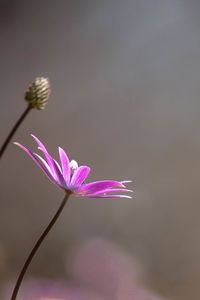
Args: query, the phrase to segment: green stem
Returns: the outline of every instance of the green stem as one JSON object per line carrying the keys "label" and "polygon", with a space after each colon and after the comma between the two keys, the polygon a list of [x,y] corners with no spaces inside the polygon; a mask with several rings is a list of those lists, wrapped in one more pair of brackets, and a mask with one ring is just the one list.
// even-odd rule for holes
{"label": "green stem", "polygon": [[63,209],[68,199],[70,194],[68,193],[67,192],[61,204],[56,213],[40,237],[31,251],[26,261],[25,262],[23,267],[19,275],[15,286],[11,297],[11,300],[15,300],[17,296],[18,292],[24,276],[28,267],[30,264],[35,254],[43,241],[55,223]]}
{"label": "green stem", "polygon": [[29,106],[28,106],[23,113],[19,119],[16,123],[11,131],[7,137],[0,150],[0,160],[7,147],[11,139],[16,131],[27,115],[31,109],[33,107]]}

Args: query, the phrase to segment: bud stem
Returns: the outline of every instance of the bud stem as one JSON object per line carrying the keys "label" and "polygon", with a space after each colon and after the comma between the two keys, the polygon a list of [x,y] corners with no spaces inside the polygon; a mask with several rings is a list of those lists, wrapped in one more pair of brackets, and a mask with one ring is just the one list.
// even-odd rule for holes
{"label": "bud stem", "polygon": [[16,123],[11,131],[7,137],[0,150],[0,160],[3,155],[3,154],[7,147],[11,139],[20,125],[23,121],[31,109],[32,108],[29,104],[28,106],[19,119]]}
{"label": "bud stem", "polygon": [[14,289],[11,298],[11,300],[15,300],[17,296],[20,286],[27,269],[31,262],[35,254],[43,241],[55,223],[63,209],[68,199],[70,194],[68,193],[67,192],[61,204],[56,213],[40,237],[31,251],[20,273],[18,278]]}

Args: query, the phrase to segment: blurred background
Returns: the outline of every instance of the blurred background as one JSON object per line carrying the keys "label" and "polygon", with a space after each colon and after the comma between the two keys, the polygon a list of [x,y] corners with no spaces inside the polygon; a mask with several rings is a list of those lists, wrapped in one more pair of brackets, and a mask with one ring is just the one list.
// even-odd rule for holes
{"label": "blurred background", "polygon": [[[106,179],[133,180],[129,187],[134,189],[135,195],[131,201],[124,199],[82,199],[71,197],[57,224],[46,240],[32,263],[25,280],[65,281],[64,286],[74,284],[77,289],[81,286],[102,296],[102,291],[107,291],[105,281],[99,290],[89,279],[86,270],[92,268],[90,276],[100,283],[110,262],[114,264],[117,255],[130,262],[126,264],[117,258],[118,270],[110,275],[109,284],[115,281],[115,291],[105,292],[106,299],[137,300],[161,299],[194,300],[200,299],[200,154],[200,17],[200,2],[196,0],[114,0],[108,1],[20,0],[0,0],[0,105],[0,142],[2,143],[15,122],[25,108],[24,93],[29,83],[39,76],[50,78],[52,92],[47,108],[43,111],[32,110],[13,139],[34,150],[36,146],[30,134],[34,134],[42,140],[51,154],[58,158],[57,146],[62,146],[72,159],[76,159],[79,163],[91,166],[90,181]],[[51,183],[27,155],[11,143],[1,161],[0,218],[0,290],[15,279],[29,251],[59,205],[64,193]],[[130,291],[133,286],[150,292],[140,297]],[[76,296],[72,299],[103,299],[95,296]],[[95,264],[105,258],[101,272]],[[124,295],[116,292],[122,283]],[[124,273],[130,285],[123,285]],[[114,273],[122,274],[113,280]],[[61,294],[60,299],[69,299]],[[29,294],[26,299],[32,299]],[[21,289],[25,289],[25,282]]]}

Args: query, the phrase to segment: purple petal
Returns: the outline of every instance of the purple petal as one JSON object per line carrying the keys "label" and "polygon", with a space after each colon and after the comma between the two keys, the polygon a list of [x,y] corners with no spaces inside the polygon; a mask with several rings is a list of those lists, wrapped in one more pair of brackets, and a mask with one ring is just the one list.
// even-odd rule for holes
{"label": "purple petal", "polygon": [[83,194],[81,195],[76,195],[78,196],[90,198],[125,198],[132,199],[132,197],[127,195],[101,195],[89,194],[85,195]]}
{"label": "purple petal", "polygon": [[53,175],[53,176],[55,179],[57,183],[59,183],[64,189],[66,186],[66,182],[63,177],[60,166],[56,160],[54,160],[43,148],[43,152],[46,158],[47,156],[48,158],[48,159],[51,163],[51,165],[52,167],[49,166]]}
{"label": "purple petal", "polygon": [[14,144],[18,146],[28,153],[28,154],[36,163],[42,170],[47,176],[49,179],[55,183],[55,180],[47,168],[40,163],[40,162],[32,152],[19,143],[15,142]]}
{"label": "purple petal", "polygon": [[32,136],[35,140],[45,156],[46,159],[49,166],[50,167],[54,177],[59,183],[61,186],[65,188],[66,187],[66,183],[62,175],[59,164],[54,160],[48,152],[43,144],[36,136],[32,135]]}
{"label": "purple petal", "polygon": [[40,150],[42,150],[42,151],[44,154],[48,164],[49,164],[50,167],[53,173],[56,174],[56,172],[53,161],[52,157],[50,156],[46,148],[43,144],[37,137],[32,134],[30,135],[34,138],[38,145]]}
{"label": "purple petal", "polygon": [[122,188],[115,188],[115,189],[113,188],[111,189],[107,189],[99,191],[94,193],[94,195],[105,194],[109,193],[124,192],[133,192],[133,191],[128,189]]}
{"label": "purple petal", "polygon": [[132,182],[132,180],[131,180],[127,180],[123,181],[119,181],[123,184]]}
{"label": "purple petal", "polygon": [[[65,188],[66,187],[66,183],[67,182],[63,181],[63,179],[62,175],[60,175],[60,177],[58,176],[58,172],[56,172],[57,176],[54,174],[53,174],[51,169],[47,163],[41,156],[36,153],[33,154],[38,157],[42,162],[47,169],[54,179],[54,183],[55,181],[56,183],[62,185],[60,186]],[[59,171],[59,174],[61,174],[61,168],[60,167],[60,166],[56,160],[53,161],[55,162],[57,167],[58,167]]]}
{"label": "purple petal", "polygon": [[75,191],[80,194],[84,194],[84,195],[96,193],[104,190],[107,189],[114,187],[122,187],[124,186],[121,182],[108,180],[104,180],[106,181],[100,181],[94,182],[87,184],[81,186],[76,189]]}
{"label": "purple petal", "polygon": [[42,157],[36,153],[32,153],[41,160],[43,164],[52,176],[54,179],[54,174],[53,174],[51,169],[43,157]]}
{"label": "purple petal", "polygon": [[65,188],[67,187],[66,181],[65,181],[63,176],[61,172],[60,166],[59,166],[58,162],[53,159],[52,160],[54,168],[55,171],[59,182],[62,187]]}
{"label": "purple petal", "polygon": [[56,164],[61,174],[62,174],[62,170],[58,162],[54,159],[54,161]]}
{"label": "purple petal", "polygon": [[59,152],[60,158],[62,169],[63,176],[66,181],[69,182],[70,180],[71,172],[69,159],[65,151],[60,147],[59,148]]}
{"label": "purple petal", "polygon": [[74,173],[72,178],[71,181],[70,185],[73,186],[80,186],[84,181],[87,177],[90,171],[90,168],[86,166],[80,166],[75,173]]}

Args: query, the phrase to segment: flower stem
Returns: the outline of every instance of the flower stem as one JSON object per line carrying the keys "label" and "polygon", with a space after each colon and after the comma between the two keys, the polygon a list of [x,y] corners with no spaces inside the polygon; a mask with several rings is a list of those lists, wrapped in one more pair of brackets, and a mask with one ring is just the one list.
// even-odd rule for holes
{"label": "flower stem", "polygon": [[0,158],[1,158],[9,143],[11,139],[16,131],[27,115],[31,109],[32,108],[29,104],[28,106],[23,113],[19,119],[16,123],[11,131],[7,137],[0,150]]}
{"label": "flower stem", "polygon": [[69,197],[70,193],[66,193],[66,194],[61,204],[56,213],[40,237],[31,251],[26,261],[25,262],[23,267],[19,275],[15,286],[11,297],[11,300],[15,300],[17,296],[18,292],[24,276],[28,267],[30,264],[35,254],[43,241],[55,223],[63,209]]}

